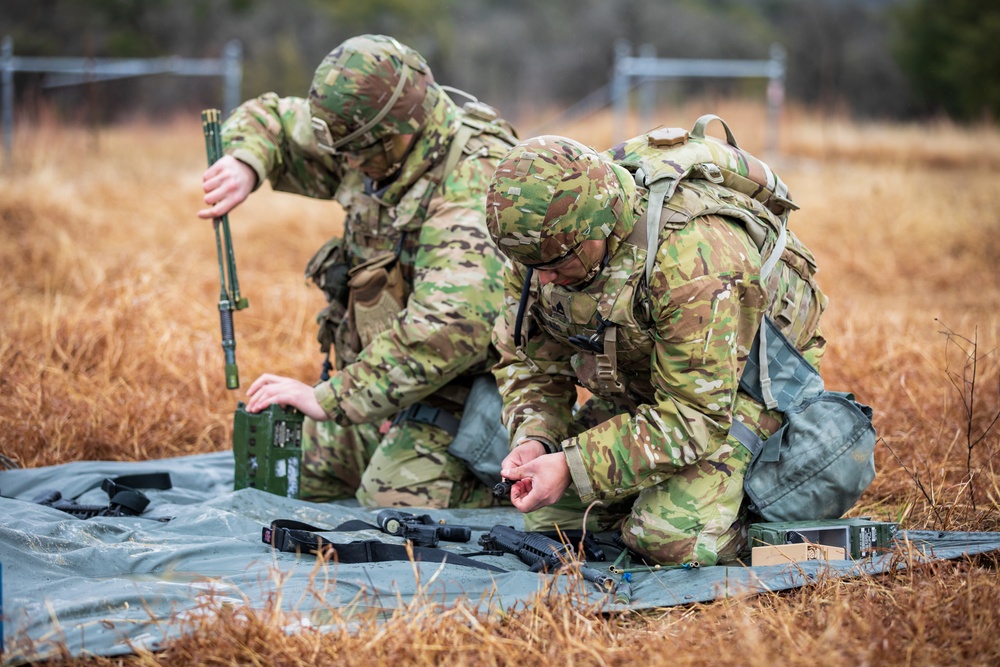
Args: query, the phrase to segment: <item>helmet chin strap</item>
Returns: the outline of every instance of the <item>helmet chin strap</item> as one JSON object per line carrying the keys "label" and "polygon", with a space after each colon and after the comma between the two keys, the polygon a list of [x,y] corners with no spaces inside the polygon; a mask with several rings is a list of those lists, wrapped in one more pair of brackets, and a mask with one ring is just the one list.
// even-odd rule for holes
{"label": "helmet chin strap", "polygon": [[573,289],[582,289],[589,285],[600,272],[607,264],[610,258],[607,243],[602,250],[602,257],[598,262],[586,257],[582,250],[584,244],[580,243],[573,251],[573,254],[578,258],[584,267],[590,266],[586,275],[579,281],[568,286]]}
{"label": "helmet chin strap", "polygon": [[[583,279],[584,282],[588,282],[593,279],[596,275],[603,267],[605,261],[597,261],[595,262],[589,262],[592,264],[586,275]],[[577,256],[585,267],[588,266],[588,258],[581,252],[577,252]],[[607,256],[605,251],[605,257]]]}

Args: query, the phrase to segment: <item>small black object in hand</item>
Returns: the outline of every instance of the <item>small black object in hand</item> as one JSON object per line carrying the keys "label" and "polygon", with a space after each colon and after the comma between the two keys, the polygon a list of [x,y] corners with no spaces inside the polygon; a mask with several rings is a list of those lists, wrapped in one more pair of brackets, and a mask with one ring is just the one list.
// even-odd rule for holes
{"label": "small black object in hand", "polygon": [[493,489],[494,496],[499,498],[504,497],[510,497],[512,486],[515,483],[504,478],[501,482],[496,484]]}

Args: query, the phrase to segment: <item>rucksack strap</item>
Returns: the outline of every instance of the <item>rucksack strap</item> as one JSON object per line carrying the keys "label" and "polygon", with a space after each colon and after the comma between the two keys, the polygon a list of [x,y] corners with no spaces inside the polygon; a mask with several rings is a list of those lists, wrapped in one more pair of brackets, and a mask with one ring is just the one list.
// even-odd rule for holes
{"label": "rucksack strap", "polygon": [[450,175],[460,160],[464,152],[465,147],[477,129],[465,122],[461,122],[455,136],[452,141],[440,176],[442,181]]}
{"label": "rucksack strap", "polygon": [[[811,374],[819,377],[811,366],[766,315],[754,339],[739,385],[742,390],[770,410],[778,409],[783,413],[800,400],[804,392],[812,383]],[[740,421],[734,419],[729,432],[751,452],[754,458],[760,455],[764,443],[755,433]],[[777,385],[772,379],[772,373],[777,380]],[[822,390],[822,380],[818,386]]]}
{"label": "rucksack strap", "polygon": [[625,387],[621,381],[617,366],[617,325],[611,323],[605,330],[603,338],[603,346],[602,351],[596,355],[596,379],[603,393],[616,395],[624,393]]}
{"label": "rucksack strap", "polygon": [[760,387],[762,374],[760,359],[766,365],[777,410],[785,412],[805,399],[817,395],[823,391],[824,385],[819,374],[772,321],[769,317],[765,317],[751,347],[747,362],[740,380],[740,388],[760,403],[765,403]]}
{"label": "rucksack strap", "polygon": [[763,447],[764,441],[740,420],[734,419],[730,428],[730,434],[746,448],[751,454],[754,459],[758,456]]}
{"label": "rucksack strap", "polygon": [[645,262],[645,271],[646,285],[649,286],[656,255],[659,247],[660,223],[663,206],[667,193],[675,188],[678,181],[670,179],[662,179],[653,183],[649,188],[649,194],[646,218],[647,254]]}
{"label": "rucksack strap", "polygon": [[[739,385],[740,389],[765,406],[784,412],[806,399],[819,394],[824,390],[824,384],[820,375],[770,319],[765,316],[752,345]],[[764,443],[755,433],[740,421],[734,419],[729,432],[754,455],[754,459],[761,455],[767,460],[768,454],[761,454]]]}
{"label": "rucksack strap", "polygon": [[717,120],[723,125],[726,135],[727,142],[735,148],[739,148],[734,135],[727,123],[721,118],[714,114],[705,114],[697,119],[690,133],[691,138],[704,141],[706,137],[705,130],[708,124],[713,120]]}
{"label": "rucksack strap", "polygon": [[[289,553],[321,554],[340,563],[348,564],[399,561],[417,561],[431,563],[444,563],[503,573],[507,570],[438,548],[413,546],[385,543],[378,540],[367,540],[344,543],[336,543],[317,533],[332,531],[332,529],[319,527],[293,520],[276,520],[262,529],[262,541],[278,551]],[[374,526],[361,521],[343,523],[337,530],[356,530]],[[354,523],[357,527],[345,528]]]}

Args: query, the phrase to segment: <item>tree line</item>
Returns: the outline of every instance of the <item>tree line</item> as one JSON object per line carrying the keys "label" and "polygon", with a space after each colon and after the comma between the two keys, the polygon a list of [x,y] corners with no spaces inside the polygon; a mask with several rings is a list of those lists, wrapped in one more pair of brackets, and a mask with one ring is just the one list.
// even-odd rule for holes
{"label": "tree line", "polygon": [[[244,51],[243,97],[272,90],[284,95],[305,95],[315,66],[331,48],[349,36],[367,32],[389,33],[426,55],[440,83],[456,86],[502,108],[509,118],[570,105],[609,84],[616,40],[627,39],[635,50],[646,44],[661,58],[767,59],[771,44],[780,43],[787,51],[786,86],[788,100],[825,111],[847,112],[862,118],[906,119],[945,113],[961,121],[1000,117],[1000,4],[968,0],[543,0],[302,0],[281,3],[263,0],[2,0],[1,32],[12,36],[16,55],[119,57],[219,57],[227,40],[239,39]],[[138,114],[156,115],[220,104],[220,84],[214,81],[159,77],[101,82],[65,88],[48,88],[43,74],[18,73],[15,82],[20,108],[44,104],[67,117],[85,113],[104,122]],[[699,94],[762,94],[764,83],[701,80],[661,84],[656,91],[662,102]]]}

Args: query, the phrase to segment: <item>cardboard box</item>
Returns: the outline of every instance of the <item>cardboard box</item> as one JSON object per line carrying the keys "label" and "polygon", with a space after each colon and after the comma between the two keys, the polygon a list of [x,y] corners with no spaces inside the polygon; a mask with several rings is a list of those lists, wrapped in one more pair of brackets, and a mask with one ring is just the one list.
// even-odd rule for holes
{"label": "cardboard box", "polygon": [[793,544],[761,546],[752,547],[751,566],[774,565],[780,565],[795,562],[801,562],[818,560],[823,561],[847,560],[845,548],[818,544],[797,543]]}

